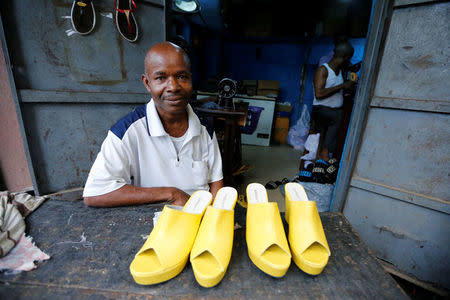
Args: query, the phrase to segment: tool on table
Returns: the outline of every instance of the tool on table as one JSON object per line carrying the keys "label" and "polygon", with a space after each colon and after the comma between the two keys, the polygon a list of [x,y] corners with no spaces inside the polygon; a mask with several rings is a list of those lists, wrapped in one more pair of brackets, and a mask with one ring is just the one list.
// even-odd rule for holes
{"label": "tool on table", "polygon": [[361,66],[361,62],[359,62],[352,65],[348,66],[347,71],[347,80],[350,80],[356,82],[358,81],[358,77],[357,72],[360,70]]}
{"label": "tool on table", "polygon": [[234,97],[237,91],[237,82],[234,80],[228,78],[224,78],[219,82],[218,87],[219,101],[219,105],[223,106],[223,107],[235,110],[235,106],[233,101],[233,97]]}

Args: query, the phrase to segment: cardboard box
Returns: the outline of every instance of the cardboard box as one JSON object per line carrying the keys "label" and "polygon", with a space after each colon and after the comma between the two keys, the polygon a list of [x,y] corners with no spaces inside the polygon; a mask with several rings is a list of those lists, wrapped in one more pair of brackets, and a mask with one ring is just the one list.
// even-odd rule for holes
{"label": "cardboard box", "polygon": [[277,80],[258,80],[257,86],[258,84],[258,91],[259,89],[263,90],[267,89],[272,90],[279,90],[279,81]]}
{"label": "cardboard box", "polygon": [[257,80],[243,80],[242,83],[242,91],[246,94],[252,96],[256,95],[257,91]]}
{"label": "cardboard box", "polygon": [[278,93],[279,91],[275,89],[258,89],[257,91],[257,95],[260,96],[272,97],[276,98],[278,95]]}
{"label": "cardboard box", "polygon": [[277,80],[258,80],[258,85],[257,92],[256,94],[260,96],[268,96],[277,97],[279,92],[279,81]]}
{"label": "cardboard box", "polygon": [[256,95],[257,91],[256,85],[255,87],[253,87],[247,86],[244,91],[245,91],[246,94],[250,96],[252,96]]}
{"label": "cardboard box", "polygon": [[257,85],[258,81],[256,80],[243,80],[242,83],[243,86],[252,86],[257,87]]}

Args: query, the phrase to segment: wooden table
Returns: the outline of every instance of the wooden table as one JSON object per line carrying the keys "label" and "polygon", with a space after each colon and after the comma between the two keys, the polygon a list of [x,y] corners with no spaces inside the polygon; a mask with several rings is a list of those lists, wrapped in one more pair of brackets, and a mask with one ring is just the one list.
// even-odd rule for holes
{"label": "wooden table", "polygon": [[[51,259],[40,264],[35,270],[14,275],[0,274],[0,299],[124,299],[183,298],[281,299],[317,298],[350,299],[408,299],[389,274],[384,271],[370,251],[341,213],[322,213],[321,217],[332,254],[327,266],[319,276],[311,276],[304,273],[292,262],[287,274],[282,278],[273,278],[265,274],[253,265],[248,256],[245,238],[245,210],[236,204],[236,221],[244,227],[236,230],[232,256],[226,275],[218,286],[210,289],[201,288],[196,282],[190,264],[176,277],[169,281],[152,286],[142,286],[135,283],[129,272],[130,263],[152,229],[154,212],[161,210],[163,205],[148,205],[114,208],[88,208],[80,201],[72,202],[49,200],[27,218],[27,234],[32,237],[38,247],[51,256]],[[86,238],[86,242],[80,243],[82,235]]]}
{"label": "wooden table", "polygon": [[194,111],[196,112],[200,119],[206,120],[208,130],[216,130],[217,120],[223,120],[224,124],[224,131],[223,138],[218,138],[222,154],[222,162],[224,179],[225,185],[233,186],[234,184],[232,177],[233,172],[241,166],[242,162],[241,137],[240,128],[239,126],[245,126],[245,122],[248,108],[248,103],[244,103],[247,105],[239,106],[236,110],[224,109],[211,109],[199,107],[193,107]]}

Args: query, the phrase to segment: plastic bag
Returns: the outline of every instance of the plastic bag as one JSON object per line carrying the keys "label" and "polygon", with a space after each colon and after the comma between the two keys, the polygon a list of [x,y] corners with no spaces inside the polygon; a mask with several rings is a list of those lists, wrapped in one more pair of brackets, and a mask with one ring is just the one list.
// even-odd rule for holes
{"label": "plastic bag", "polygon": [[[330,211],[331,207],[331,203],[334,186],[333,184],[324,184],[313,182],[300,182],[304,188],[309,200],[311,201],[315,201],[319,212],[326,212]],[[284,185],[280,185],[279,187],[281,194],[285,197]]]}
{"label": "plastic bag", "polygon": [[305,149],[309,151],[309,152],[301,157],[301,159],[308,160],[315,160],[320,139],[320,133],[316,133],[318,134],[309,134],[304,145]]}
{"label": "plastic bag", "polygon": [[323,184],[312,182],[301,182],[304,188],[309,200],[315,201],[319,212],[326,212],[330,211],[330,208],[334,186],[335,185],[329,184]]}
{"label": "plastic bag", "polygon": [[287,143],[292,146],[297,150],[304,150],[304,145],[309,132],[310,124],[310,114],[308,108],[305,103],[302,108],[302,113],[296,124],[292,126],[289,130],[287,137]]}

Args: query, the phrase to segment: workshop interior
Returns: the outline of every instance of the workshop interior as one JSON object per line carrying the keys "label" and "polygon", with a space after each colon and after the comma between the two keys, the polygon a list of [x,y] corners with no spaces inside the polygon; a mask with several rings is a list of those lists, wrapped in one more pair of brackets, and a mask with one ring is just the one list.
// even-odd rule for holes
{"label": "workshop interior", "polygon": [[[329,0],[301,1],[248,0],[17,0],[4,2],[0,9],[0,139],[0,196],[0,298],[47,299],[55,295],[71,299],[175,297],[198,298],[367,298],[444,299],[450,296],[450,144],[450,103],[448,61],[450,55],[448,26],[450,2],[417,0]],[[122,208],[91,208],[84,206],[82,194],[86,180],[109,129],[122,117],[151,99],[142,81],[145,55],[150,47],[162,41],[172,42],[189,56],[192,79],[192,94],[188,104],[211,136],[216,138],[220,149],[224,186],[214,202],[207,195],[193,194],[183,209],[166,208],[162,203]],[[338,90],[341,101],[332,148],[324,153],[331,129],[317,111],[319,100],[317,90],[320,71],[327,70],[325,90],[331,77],[339,78],[353,88]],[[351,44],[353,54],[331,74],[339,44]],[[6,260],[16,248],[29,258],[25,269],[17,269],[23,257]],[[172,235],[174,223],[184,234],[165,242],[163,235]],[[223,239],[212,214],[228,227]],[[161,267],[148,276],[142,264]],[[307,235],[308,245],[295,236]],[[214,279],[206,276],[219,268]]]}

